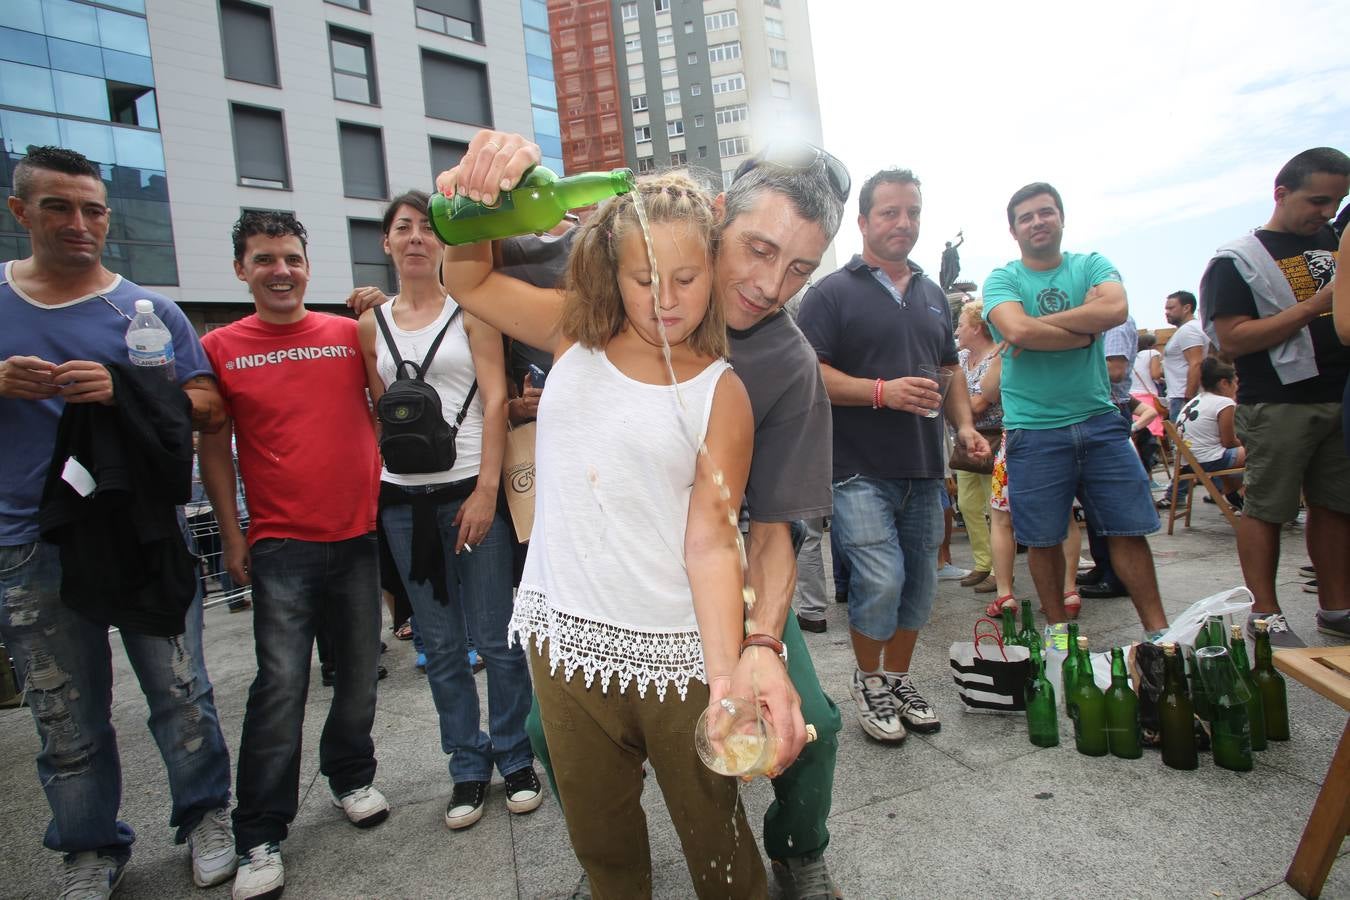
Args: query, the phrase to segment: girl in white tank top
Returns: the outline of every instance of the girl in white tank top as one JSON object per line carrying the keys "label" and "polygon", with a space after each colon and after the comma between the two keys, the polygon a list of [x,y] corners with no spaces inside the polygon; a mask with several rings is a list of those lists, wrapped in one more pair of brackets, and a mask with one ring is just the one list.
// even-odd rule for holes
{"label": "girl in white tank top", "polygon": [[[724,359],[728,352],[722,311],[712,297],[711,240],[714,217],[709,198],[682,172],[642,179],[637,186],[648,214],[656,278],[630,194],[608,201],[593,214],[574,243],[566,295],[493,274],[483,247],[452,248],[446,252],[445,283],[463,306],[530,346],[552,349],[556,357],[538,411],[535,521],[511,629],[527,647],[549,750],[575,850],[598,896],[629,896],[651,891],[640,795],[642,762],[650,760],[673,817],[699,896],[724,896],[730,876],[737,896],[762,896],[767,888],[757,849],[747,835],[733,782],[702,767],[693,748],[693,725],[711,698],[723,696],[739,655],[744,621],[740,560],[728,512],[738,510],[749,464],[753,430],[748,395]],[[670,369],[663,357],[663,330],[670,347]]]}

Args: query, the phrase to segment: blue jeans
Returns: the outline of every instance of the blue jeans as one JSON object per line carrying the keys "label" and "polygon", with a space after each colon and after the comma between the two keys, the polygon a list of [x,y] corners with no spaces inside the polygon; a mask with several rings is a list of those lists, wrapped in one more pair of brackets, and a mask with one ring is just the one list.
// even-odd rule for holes
{"label": "blue jeans", "polygon": [[[36,759],[39,778],[53,813],[43,845],[66,854],[98,850],[119,859],[129,858],[135,831],[116,817],[121,801],[121,771],[116,738],[111,722],[112,666],[108,628],[66,607],[60,600],[61,569],[58,546],[41,542],[0,548],[0,633],[16,664],[19,681],[26,694],[43,747]],[[177,828],[176,840],[181,842],[209,811],[229,805],[230,761],[220,728],[202,652],[202,609],[200,588],[187,612],[185,634],[170,638],[120,631],[126,653],[151,711],[148,723],[166,765],[172,799],[171,825]]]}
{"label": "blue jeans", "polygon": [[256,541],[249,552],[254,604],[253,623],[258,672],[249,690],[241,740],[237,780],[238,805],[233,814],[236,847],[241,854],[258,844],[283,840],[297,811],[302,730],[310,676],[312,649],[317,629],[325,622],[333,650],[335,675],[334,692],[319,747],[320,768],[335,796],[372,783],[376,768],[371,730],[375,713],[381,620],[377,541],[373,532],[344,541],[322,542],[269,538]]}
{"label": "blue jeans", "polygon": [[871,640],[887,641],[899,630],[918,630],[928,622],[936,593],[936,562],[944,525],[940,496],[944,489],[942,479],[879,479],[855,476],[833,484],[833,532],[849,565],[849,616],[851,628]]}
{"label": "blue jeans", "polygon": [[1016,429],[1006,432],[1007,489],[1016,540],[1029,547],[1055,547],[1065,539],[1074,495],[1080,497],[1087,519],[1100,536],[1144,536],[1158,529],[1159,521],[1143,466],[1129,439],[1129,425],[1113,410],[1072,425],[1048,429]]}
{"label": "blue jeans", "polygon": [[[404,505],[387,506],[381,514],[390,549],[408,592],[427,657],[426,673],[439,717],[442,749],[450,756],[449,771],[453,781],[490,781],[493,765],[505,776],[531,766],[534,761],[524,723],[531,704],[531,681],[523,648],[507,645],[507,628],[513,611],[512,580],[513,537],[503,517],[496,515],[485,539],[469,552],[453,553],[459,530],[454,521],[463,501],[439,504],[436,511],[447,581],[448,603],[437,602],[431,582],[417,582],[410,579],[412,544],[412,506]],[[478,689],[468,662],[466,636],[470,632],[487,671],[490,737],[482,731]]]}

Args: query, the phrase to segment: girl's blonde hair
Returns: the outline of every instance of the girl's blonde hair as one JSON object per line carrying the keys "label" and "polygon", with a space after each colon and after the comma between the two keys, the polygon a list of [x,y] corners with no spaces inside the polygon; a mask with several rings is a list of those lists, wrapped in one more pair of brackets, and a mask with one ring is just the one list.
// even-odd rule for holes
{"label": "girl's blonde hair", "polygon": [[[618,282],[619,248],[628,234],[641,234],[632,192],[603,203],[581,228],[570,257],[561,325],[563,334],[590,349],[602,349],[623,327],[626,317]],[[650,224],[678,223],[687,226],[690,234],[703,242],[711,269],[715,218],[710,197],[685,171],[673,170],[639,179],[635,191],[640,194]],[[728,357],[729,350],[724,313],[715,296],[710,296],[707,312],[686,341],[691,350],[703,356]]]}

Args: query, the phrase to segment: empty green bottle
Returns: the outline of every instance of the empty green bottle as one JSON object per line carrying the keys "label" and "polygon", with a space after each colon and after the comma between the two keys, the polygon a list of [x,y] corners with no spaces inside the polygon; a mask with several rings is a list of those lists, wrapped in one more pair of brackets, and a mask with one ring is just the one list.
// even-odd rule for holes
{"label": "empty green bottle", "polygon": [[1018,642],[1024,646],[1029,646],[1040,641],[1041,637],[1035,626],[1035,621],[1030,599],[1025,597],[1021,602],[1021,610],[1022,628],[1018,635]]}
{"label": "empty green bottle", "polygon": [[450,199],[437,192],[431,196],[429,214],[431,227],[443,243],[457,245],[547,231],[559,223],[567,211],[592,205],[616,195],[627,193],[635,187],[635,177],[631,169],[623,168],[605,172],[587,172],[561,178],[545,166],[536,166],[529,170],[516,187],[501,194],[496,205],[489,207],[458,194]]}
{"label": "empty green bottle", "polygon": [[1274,741],[1290,740],[1285,679],[1274,668],[1267,620],[1262,619],[1255,622],[1255,664],[1251,674],[1260,692],[1265,719],[1265,732],[1267,740]]}
{"label": "empty green bottle", "polygon": [[1105,695],[1109,748],[1112,754],[1122,759],[1136,759],[1142,757],[1142,746],[1138,718],[1138,698],[1130,684],[1122,648],[1116,647],[1111,650],[1112,662],[1111,668],[1112,683]]}
{"label": "empty green bottle", "polygon": [[1242,626],[1236,624],[1231,626],[1231,636],[1230,651],[1235,668],[1247,687],[1250,695],[1246,705],[1251,728],[1251,743],[1253,751],[1263,751],[1268,748],[1267,742],[1264,709],[1261,693],[1254,679],[1248,660]]}
{"label": "empty green bottle", "polygon": [[1013,609],[1009,607],[1003,607],[1001,611],[1002,625],[1002,640],[1005,646],[1017,645],[1019,642],[1019,636],[1017,632],[1015,613]]}
{"label": "empty green bottle", "polygon": [[1183,665],[1176,643],[1163,644],[1165,665],[1164,687],[1158,703],[1163,761],[1168,767],[1185,770],[1196,769],[1198,765],[1198,755],[1195,738],[1194,712],[1187,690]]}
{"label": "empty green bottle", "polygon": [[1029,736],[1032,744],[1041,747],[1051,747],[1059,745],[1059,730],[1054,689],[1045,672],[1045,660],[1040,650],[1039,641],[1033,641],[1029,649],[1032,665],[1032,676],[1025,686],[1025,702]]}
{"label": "empty green bottle", "polygon": [[1076,720],[1075,697],[1075,690],[1079,674],[1079,666],[1077,650],[1078,634],[1078,625],[1071,621],[1068,625],[1068,644],[1065,657],[1061,667],[1061,683],[1064,694],[1066,709],[1066,713],[1071,720]]}
{"label": "empty green bottle", "polygon": [[[1079,670],[1074,691],[1075,705],[1077,712],[1075,720],[1075,739],[1077,748],[1080,753],[1091,756],[1102,756],[1108,753],[1109,748],[1106,700],[1091,673],[1087,638],[1081,636],[1078,640]],[[1088,669],[1082,669],[1083,660],[1088,660]]]}
{"label": "empty green bottle", "polygon": [[1252,769],[1251,727],[1246,705],[1249,693],[1238,673],[1226,647],[1212,645],[1197,651],[1198,661],[1210,700],[1212,712],[1211,733],[1212,752],[1216,765],[1234,771],[1248,771]]}

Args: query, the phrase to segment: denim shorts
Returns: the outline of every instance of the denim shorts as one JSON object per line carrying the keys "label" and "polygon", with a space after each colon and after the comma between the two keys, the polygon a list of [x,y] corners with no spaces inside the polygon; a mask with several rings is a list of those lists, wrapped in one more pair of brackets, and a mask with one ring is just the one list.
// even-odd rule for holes
{"label": "denim shorts", "polygon": [[1111,410],[1073,425],[1044,430],[1022,429],[1009,430],[1005,440],[1008,475],[1007,493],[1017,542],[1033,547],[1052,547],[1064,541],[1074,498],[1080,496],[1089,524],[1101,536],[1143,536],[1158,530],[1160,524],[1144,468],[1129,438],[1129,427],[1119,413]]}
{"label": "denim shorts", "polygon": [[1201,468],[1207,472],[1212,472],[1235,467],[1237,458],[1238,448],[1233,447],[1231,448],[1225,448],[1222,456],[1212,461],[1201,463]]}
{"label": "denim shorts", "polygon": [[834,517],[831,530],[851,568],[848,592],[850,628],[877,642],[889,640],[897,630],[918,630],[928,622],[936,592],[936,561],[944,527],[940,495],[946,491],[942,479],[876,479],[856,475],[833,484]]}

